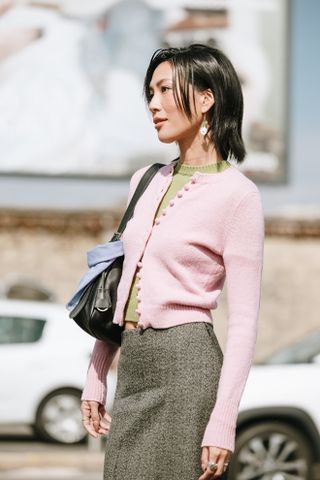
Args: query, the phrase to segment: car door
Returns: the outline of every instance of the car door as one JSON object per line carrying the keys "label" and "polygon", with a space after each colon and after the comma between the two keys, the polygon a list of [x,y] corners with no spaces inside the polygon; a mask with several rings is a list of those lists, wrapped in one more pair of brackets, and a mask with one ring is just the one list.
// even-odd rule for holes
{"label": "car door", "polygon": [[20,315],[0,314],[0,375],[1,383],[0,406],[0,423],[29,423],[32,419],[32,413],[30,407],[33,403],[32,395],[34,390],[32,387],[36,381],[37,366],[41,361],[42,351],[41,344],[46,325],[46,319]]}

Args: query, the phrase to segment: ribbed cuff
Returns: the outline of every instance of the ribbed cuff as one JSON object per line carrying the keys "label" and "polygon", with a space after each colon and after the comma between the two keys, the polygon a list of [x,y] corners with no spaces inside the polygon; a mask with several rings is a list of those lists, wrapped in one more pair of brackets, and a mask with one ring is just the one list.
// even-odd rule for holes
{"label": "ribbed cuff", "polygon": [[84,388],[82,393],[81,400],[90,400],[97,401],[105,406],[107,391],[107,374],[114,357],[119,347],[115,345],[113,345],[97,340],[94,347],[88,369]]}
{"label": "ribbed cuff", "polygon": [[105,405],[106,401],[107,389],[106,380],[105,383],[104,383],[97,380],[97,378],[94,382],[91,375],[90,376],[90,381],[86,383],[82,393],[81,400],[89,400],[96,401],[104,405]]}
{"label": "ribbed cuff", "polygon": [[206,446],[213,446],[227,449],[234,453],[235,445],[235,439],[236,427],[238,412],[238,405],[231,405],[229,401],[215,406],[211,415],[205,431],[201,445],[201,447]]}

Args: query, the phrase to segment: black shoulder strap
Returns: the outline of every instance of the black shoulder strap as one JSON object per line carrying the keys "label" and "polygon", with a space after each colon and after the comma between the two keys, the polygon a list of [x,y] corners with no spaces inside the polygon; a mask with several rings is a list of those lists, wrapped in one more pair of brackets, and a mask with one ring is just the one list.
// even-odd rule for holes
{"label": "black shoulder strap", "polygon": [[165,164],[155,163],[146,171],[140,180],[138,185],[124,214],[121,221],[119,226],[117,232],[115,232],[111,240],[112,241],[119,240],[125,228],[127,223],[133,215],[134,209],[139,199],[156,173],[157,173],[159,169],[166,165]]}

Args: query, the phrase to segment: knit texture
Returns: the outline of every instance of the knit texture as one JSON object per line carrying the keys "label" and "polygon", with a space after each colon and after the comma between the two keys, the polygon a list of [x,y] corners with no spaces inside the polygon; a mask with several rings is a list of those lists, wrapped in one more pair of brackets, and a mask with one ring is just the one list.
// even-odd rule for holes
{"label": "knit texture", "polygon": [[118,378],[113,407],[111,428],[106,438],[104,480],[196,480],[202,475],[201,462],[201,440],[216,396],[223,355],[211,324],[204,322],[197,322],[166,329],[146,329],[141,336],[139,329],[125,330],[122,335],[122,346],[118,366]]}
{"label": "knit texture", "polygon": [[[162,199],[154,217],[159,218],[163,210],[168,207],[170,201],[175,197],[179,190],[183,188],[186,183],[189,182],[191,176],[197,171],[205,172],[213,174],[221,172],[230,167],[230,163],[227,161],[222,160],[222,161],[199,166],[185,165],[179,162],[175,166],[173,176],[169,187]],[[136,311],[138,308],[138,287],[139,279],[137,275],[142,258],[141,258],[136,271],[130,290],[128,300],[124,312],[124,317],[125,321],[132,321],[137,322],[139,321],[139,317]]]}
{"label": "knit texture", "polygon": [[[216,446],[234,451],[235,431],[239,405],[252,361],[255,347],[260,300],[264,242],[264,219],[261,199],[258,187],[234,165],[216,175],[197,171],[162,212],[161,217],[153,221],[158,207],[171,182],[176,161],[159,170],[140,199],[122,237],[125,254],[123,272],[118,288],[118,298],[113,323],[124,325],[124,309],[139,260],[143,256],[143,260],[138,273],[139,283],[138,325],[142,327],[164,328],[190,322],[203,321],[212,322],[212,310],[217,309],[217,301],[226,280],[228,306],[228,321],[227,338],[216,401],[203,436],[202,446]],[[96,400],[104,404],[106,397],[106,387],[103,381],[109,368],[111,356],[115,353],[112,347],[97,341],[92,354],[85,387],[82,398]],[[149,166],[136,171],[130,182],[129,201],[141,177]]]}

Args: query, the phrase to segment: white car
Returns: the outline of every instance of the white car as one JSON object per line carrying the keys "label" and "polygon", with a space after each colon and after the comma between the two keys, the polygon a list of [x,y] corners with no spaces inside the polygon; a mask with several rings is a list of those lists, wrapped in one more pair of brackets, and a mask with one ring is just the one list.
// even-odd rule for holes
{"label": "white car", "polygon": [[232,480],[314,480],[320,478],[320,330],[309,334],[299,342],[282,349],[263,362],[252,367],[240,405],[240,411],[238,421],[236,447],[233,460],[230,466],[230,476]]}
{"label": "white car", "polygon": [[[1,383],[0,406],[0,424],[31,424],[37,433],[43,438],[66,443],[77,443],[87,436],[81,424],[80,405],[80,396],[94,340],[80,329],[69,317],[63,306],[46,303],[11,301],[0,301],[0,373]],[[252,367],[241,402],[237,430],[236,448],[230,466],[230,480],[315,480],[319,478],[320,450],[320,330],[309,335],[299,342],[286,348],[271,356],[262,364],[257,364]],[[110,371],[108,375],[108,395],[106,408],[111,414],[116,384],[116,372]]]}
{"label": "white car", "polygon": [[[86,433],[82,426],[80,408],[80,397],[93,345],[94,339],[81,330],[69,316],[64,306],[39,302],[8,300],[0,300],[0,376],[1,382],[0,405],[0,424],[9,426],[13,424],[30,425],[41,438],[69,444],[79,442],[86,438]],[[111,371],[108,383],[111,399],[115,385],[114,375]]]}

